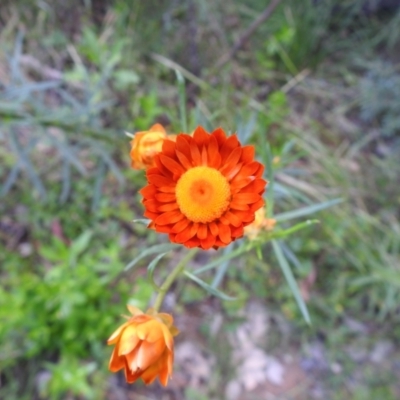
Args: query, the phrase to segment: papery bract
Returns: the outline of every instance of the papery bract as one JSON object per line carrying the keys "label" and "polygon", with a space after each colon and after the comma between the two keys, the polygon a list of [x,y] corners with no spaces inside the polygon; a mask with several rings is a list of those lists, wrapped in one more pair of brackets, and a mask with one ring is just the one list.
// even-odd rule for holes
{"label": "papery bract", "polygon": [[154,155],[160,152],[164,141],[168,137],[163,126],[159,124],[155,124],[147,131],[142,131],[135,134],[131,143],[130,158],[131,156],[131,166],[135,169],[146,169],[155,165],[154,162]]}
{"label": "papery bract", "polygon": [[201,126],[194,130],[193,136],[186,134],[178,134],[175,142],[165,139],[161,151],[154,157],[155,167],[147,169],[148,185],[139,192],[144,196],[143,203],[146,209],[144,215],[151,220],[149,227],[159,232],[168,234],[171,242],[180,243],[189,248],[196,247],[206,249],[223,247],[244,235],[244,227],[254,221],[256,211],[265,204],[262,196],[267,182],[262,177],[264,168],[260,162],[254,160],[255,151],[252,145],[242,146],[235,135],[227,137],[221,127],[208,134]]}
{"label": "papery bract", "polygon": [[158,377],[162,385],[166,386],[168,379],[172,375],[174,352],[174,344],[173,337],[180,332],[173,325],[173,319],[171,315],[164,313],[158,313],[150,309],[145,313],[134,307],[128,305],[128,308],[132,315],[129,319],[112,334],[107,343],[110,345],[115,345],[110,361],[109,366],[110,371],[115,372],[124,369],[126,381],[132,383],[140,378],[147,384],[151,383]]}

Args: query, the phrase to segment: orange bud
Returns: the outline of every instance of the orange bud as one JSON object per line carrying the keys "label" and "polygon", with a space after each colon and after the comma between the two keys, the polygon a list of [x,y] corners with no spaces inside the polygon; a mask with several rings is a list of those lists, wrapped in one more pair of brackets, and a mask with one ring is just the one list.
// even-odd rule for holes
{"label": "orange bud", "polygon": [[244,232],[247,237],[252,240],[256,238],[259,234],[261,230],[270,231],[274,229],[276,223],[275,219],[265,217],[265,208],[261,208],[255,212],[255,218],[253,222],[249,225],[244,228]]}
{"label": "orange bud", "polygon": [[132,383],[141,378],[146,385],[152,383],[158,377],[162,385],[166,387],[169,377],[171,377],[174,354],[174,343],[173,339],[179,332],[173,324],[173,319],[171,315],[163,313],[158,313],[151,309],[144,313],[135,307],[128,305],[128,309],[132,315],[129,319],[112,334],[107,343],[110,345],[115,345],[109,364],[109,368],[112,373],[124,369],[126,381]]}
{"label": "orange bud", "polygon": [[167,135],[167,138],[165,138],[171,141],[175,142],[177,137],[177,134],[170,134],[172,135]]}
{"label": "orange bud", "polygon": [[168,137],[163,126],[159,124],[155,124],[147,131],[137,132],[131,142],[131,151],[130,149],[131,165],[133,169],[146,169],[155,165],[154,162],[154,155],[160,152],[164,141]]}

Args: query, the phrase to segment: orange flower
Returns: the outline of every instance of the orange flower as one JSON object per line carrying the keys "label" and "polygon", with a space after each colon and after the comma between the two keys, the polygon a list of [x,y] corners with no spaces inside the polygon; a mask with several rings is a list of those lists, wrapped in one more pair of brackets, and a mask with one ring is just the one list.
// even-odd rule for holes
{"label": "orange flower", "polygon": [[261,196],[266,186],[266,181],[261,178],[264,167],[254,159],[254,146],[241,146],[235,134],[228,138],[222,129],[218,128],[210,134],[199,126],[194,132],[193,137],[187,134],[179,134],[174,142],[165,139],[161,152],[154,159],[156,166],[147,170],[146,176],[149,184],[140,191],[144,198],[143,203],[146,209],[144,215],[153,221],[148,226],[159,232],[168,233],[171,241],[189,247],[198,247],[205,249],[222,247],[243,236],[245,226],[254,221],[256,211],[265,204]]}
{"label": "orange flower", "polygon": [[154,166],[154,155],[161,151],[163,143],[167,136],[166,132],[163,126],[159,124],[155,124],[147,131],[137,132],[134,136],[131,142],[131,152],[130,150],[131,164],[132,168],[137,169],[145,169]]}
{"label": "orange flower", "polygon": [[272,218],[265,218],[265,208],[261,208],[255,212],[255,220],[250,224],[244,228],[245,235],[251,240],[256,238],[262,229],[263,230],[270,231],[274,229],[276,222],[276,220]]}
{"label": "orange flower", "polygon": [[110,345],[116,344],[111,356],[109,367],[110,371],[115,372],[124,369],[126,381],[131,384],[138,379],[141,378],[145,384],[151,384],[158,376],[162,385],[166,386],[168,379],[171,375],[174,355],[174,347],[173,336],[177,335],[179,332],[173,324],[173,319],[171,315],[163,313],[157,313],[153,310],[148,310],[146,314],[135,307],[128,305],[128,309],[132,315],[129,319],[112,334],[107,343]]}

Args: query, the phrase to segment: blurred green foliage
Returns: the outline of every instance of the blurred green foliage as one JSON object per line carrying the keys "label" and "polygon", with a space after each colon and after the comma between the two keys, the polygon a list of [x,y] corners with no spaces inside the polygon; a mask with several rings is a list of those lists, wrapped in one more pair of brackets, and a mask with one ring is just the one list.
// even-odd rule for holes
{"label": "blurred green foliage", "polygon": [[[8,399],[55,398],[101,398],[106,396],[106,339],[120,321],[119,317],[127,301],[145,309],[153,287],[140,271],[131,283],[122,267],[145,245],[160,243],[154,232],[125,226],[142,215],[137,192],[144,178],[129,169],[128,144],[122,133],[144,130],[159,120],[173,133],[182,129],[179,117],[179,96],[172,59],[186,81],[187,121],[190,130],[200,123],[210,129],[218,125],[238,134],[243,141],[256,144],[261,157],[273,166],[274,211],[278,214],[343,196],[346,202],[316,215],[321,222],[291,236],[280,246],[297,281],[306,294],[313,325],[305,330],[301,313],[270,249],[256,250],[236,259],[231,269],[224,263],[204,275],[210,285],[236,297],[234,301],[220,301],[231,325],[250,297],[262,298],[272,308],[281,312],[301,331],[300,336],[324,335],[333,353],[353,336],[341,323],[348,315],[386,329],[398,341],[400,286],[400,206],[398,148],[400,102],[395,50],[400,36],[400,14],[366,10],[364,1],[285,1],[222,71],[213,72],[213,65],[266,6],[264,1],[256,0],[249,5],[236,1],[109,1],[57,2],[3,1],[0,7],[0,21],[4,26],[0,35],[0,242],[3,247],[0,256],[0,397]],[[389,388],[378,384],[353,389],[352,398],[394,398]],[[182,304],[193,304],[204,295],[197,286],[189,284],[176,292]],[[24,236],[16,241],[8,229],[14,225],[23,226]],[[349,397],[349,391],[342,391],[343,382],[331,380],[331,388],[340,388],[336,398]],[[342,120],[354,122],[357,128],[348,135]],[[43,370],[50,374],[38,385],[37,378]],[[55,220],[63,227],[61,236],[52,226]],[[316,273],[315,280],[308,288],[306,281]],[[373,380],[366,371],[366,382]],[[384,57],[383,65],[374,61]],[[279,228],[288,227],[283,220]]]}
{"label": "blurred green foliage", "polygon": [[[90,357],[103,366],[105,354],[105,333],[110,334],[115,327],[116,317],[121,312],[121,304],[127,303],[131,285],[125,280],[119,279],[123,266],[120,260],[120,250],[116,242],[111,242],[108,246],[95,241],[92,231],[87,231],[68,244],[54,236],[48,243],[41,243],[39,250],[40,262],[37,266],[32,258],[33,266],[29,266],[28,260],[22,260],[12,253],[3,255],[2,272],[2,285],[0,289],[0,319],[1,323],[0,334],[0,351],[3,355],[1,367],[11,369],[24,359],[33,359],[46,354],[51,357],[66,357],[76,363],[81,359]],[[49,391],[54,394],[56,384],[52,379],[58,379],[56,374],[51,380]],[[80,391],[81,379],[76,381],[76,390]],[[64,386],[64,390],[69,389],[74,390],[74,386]],[[63,367],[56,367],[61,371]]]}

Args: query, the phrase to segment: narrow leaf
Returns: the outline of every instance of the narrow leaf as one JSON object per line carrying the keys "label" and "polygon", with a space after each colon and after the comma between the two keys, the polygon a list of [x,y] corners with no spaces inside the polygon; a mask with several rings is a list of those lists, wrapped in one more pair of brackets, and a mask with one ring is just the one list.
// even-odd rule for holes
{"label": "narrow leaf", "polygon": [[[226,261],[222,262],[217,269],[213,280],[211,285],[213,288],[217,288],[219,286],[225,275],[229,266],[229,263],[227,259]],[[223,250],[223,255],[225,256],[232,252],[234,248],[234,243],[232,243]]]}
{"label": "narrow leaf", "polygon": [[147,268],[148,277],[150,281],[154,286],[156,290],[159,290],[159,286],[155,283],[153,276],[154,276],[154,271],[156,266],[161,258],[169,252],[163,252],[155,257],[150,263]]}
{"label": "narrow leaf", "polygon": [[283,251],[288,260],[290,261],[292,265],[294,265],[297,270],[301,270],[302,268],[301,264],[294,252],[283,242],[280,243],[280,244]]}
{"label": "narrow leaf", "polygon": [[235,300],[235,298],[227,295],[220,291],[214,288],[196,276],[191,273],[187,271],[184,271],[184,274],[189,278],[200,286],[204,289],[209,293],[224,300]]}
{"label": "narrow leaf", "polygon": [[250,250],[253,246],[245,242],[244,244],[243,244],[235,250],[216,259],[210,262],[204,266],[194,271],[194,274],[197,275],[201,273],[209,270],[217,266],[221,265],[221,264]]}
{"label": "narrow leaf", "polygon": [[72,253],[78,255],[88,248],[91,239],[93,235],[92,231],[88,230],[83,233],[75,240],[73,242],[70,249]]}
{"label": "narrow leaf", "polygon": [[284,255],[280,245],[278,241],[272,240],[272,244],[275,255],[278,261],[278,263],[283,273],[295,299],[305,320],[308,324],[312,324],[311,323],[310,317],[305,303],[301,295],[297,284],[290,267]]}
{"label": "narrow leaf", "polygon": [[271,149],[269,144],[268,142],[265,146],[265,155],[267,171],[267,175],[268,183],[266,196],[267,198],[267,214],[268,218],[273,216],[274,204],[274,173],[272,159],[272,154]]}
{"label": "narrow leaf", "polygon": [[151,247],[144,250],[129,263],[127,265],[124,269],[125,271],[128,270],[134,266],[142,259],[149,255],[158,253],[163,252],[167,252],[176,248],[180,246],[171,243],[167,243],[165,244],[160,244],[152,246]]}
{"label": "narrow leaf", "polygon": [[185,80],[183,76],[179,70],[175,68],[175,72],[177,80],[178,85],[179,103],[180,114],[181,124],[181,128],[183,132],[188,132],[187,125],[186,100],[186,95]]}
{"label": "narrow leaf", "polygon": [[298,231],[308,227],[315,224],[319,223],[319,220],[307,220],[305,221],[297,224],[287,229],[278,231],[278,230],[273,232],[270,236],[272,238],[283,238],[288,236]]}
{"label": "narrow leaf", "polygon": [[345,200],[340,198],[305,207],[300,209],[279,214],[274,217],[278,222],[292,219],[305,216],[330,207],[340,203]]}

